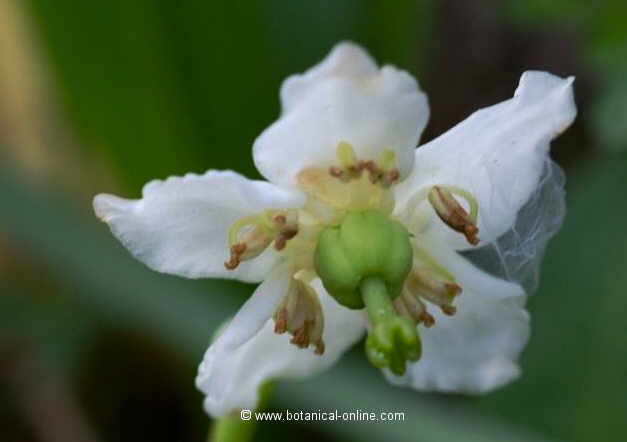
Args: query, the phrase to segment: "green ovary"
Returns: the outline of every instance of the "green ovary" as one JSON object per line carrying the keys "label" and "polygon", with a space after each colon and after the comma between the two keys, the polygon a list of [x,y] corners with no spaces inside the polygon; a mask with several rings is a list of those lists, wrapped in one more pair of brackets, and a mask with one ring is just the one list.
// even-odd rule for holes
{"label": "green ovary", "polygon": [[412,265],[412,249],[409,239],[409,234],[403,225],[377,210],[350,211],[339,225],[328,227],[320,234],[315,252],[314,261],[315,268],[323,283],[325,288],[340,304],[353,309],[364,308],[364,303],[360,290],[360,284],[365,277],[376,277],[384,281],[390,297],[394,299],[399,295]]}
{"label": "green ovary", "polygon": [[392,300],[399,296],[412,266],[413,254],[408,232],[401,224],[377,210],[350,211],[338,225],[326,228],[319,236],[314,258],[315,269],[328,293],[344,306],[353,309],[366,308],[372,326],[366,342],[366,353],[372,365],[382,368],[386,367],[399,376],[405,372],[406,362],[418,360],[421,353],[421,345],[415,324],[410,319],[396,315]]}

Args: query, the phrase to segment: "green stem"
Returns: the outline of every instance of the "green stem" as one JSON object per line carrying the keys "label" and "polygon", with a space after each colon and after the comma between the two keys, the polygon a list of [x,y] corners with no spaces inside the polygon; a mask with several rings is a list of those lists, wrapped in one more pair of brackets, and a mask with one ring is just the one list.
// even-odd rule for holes
{"label": "green stem", "polygon": [[208,440],[210,442],[241,442],[252,441],[254,432],[256,425],[256,421],[252,419],[247,421],[242,420],[239,415],[229,416],[216,421],[211,428]]}
{"label": "green stem", "polygon": [[252,441],[257,423],[254,417],[255,412],[265,409],[271,392],[274,386],[274,382],[267,380],[259,389],[259,397],[257,409],[252,410],[252,417],[248,420],[242,419],[239,412],[230,416],[225,417],[215,421],[210,430],[207,442],[245,442]]}
{"label": "green stem", "polygon": [[360,291],[372,325],[375,326],[391,317],[395,316],[395,312],[385,283],[381,278],[375,277],[366,277],[360,284]]}

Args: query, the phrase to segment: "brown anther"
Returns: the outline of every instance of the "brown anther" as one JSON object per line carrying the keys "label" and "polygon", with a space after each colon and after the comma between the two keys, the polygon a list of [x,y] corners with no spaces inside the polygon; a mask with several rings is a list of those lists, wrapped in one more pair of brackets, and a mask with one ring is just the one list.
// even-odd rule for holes
{"label": "brown anther", "polygon": [[275,325],[274,329],[275,333],[280,334],[284,334],[287,330],[287,310],[285,307],[278,310],[275,320]]}
{"label": "brown anther", "polygon": [[243,243],[238,243],[231,246],[230,251],[230,256],[229,260],[224,263],[225,267],[229,270],[233,270],[233,269],[237,268],[241,261],[241,257],[245,252],[247,248],[247,245]]}
{"label": "brown anther", "polygon": [[307,348],[310,342],[309,338],[309,334],[308,330],[310,325],[310,321],[304,321],[303,325],[300,328],[296,330],[290,342],[300,348]]}
{"label": "brown anther", "polygon": [[447,316],[451,316],[455,315],[457,311],[456,307],[455,307],[451,305],[441,305],[440,307],[443,313],[447,315]]}
{"label": "brown anther", "polygon": [[348,172],[352,175],[358,177],[361,173],[363,169],[364,168],[359,165],[361,164],[356,164],[358,165],[352,165],[347,167]]}
{"label": "brown anther", "polygon": [[468,213],[459,203],[450,191],[440,186],[433,186],[427,197],[441,220],[451,228],[456,231],[462,233],[470,244],[475,245],[479,243],[479,239],[477,236],[479,230],[471,219]]}
{"label": "brown anther", "polygon": [[377,172],[378,168],[375,162],[371,160],[363,160],[359,162],[359,166],[361,170],[366,170],[371,173]]}
{"label": "brown anther", "polygon": [[339,178],[343,178],[343,177],[345,174],[344,170],[336,166],[331,166],[329,169],[329,174],[334,177]]}
{"label": "brown anther", "polygon": [[395,168],[386,172],[386,182],[390,184],[396,182],[400,177],[400,172]]}
{"label": "brown anther", "polygon": [[420,314],[419,320],[424,326],[428,328],[432,327],[435,323],[435,318],[430,314],[426,311],[425,311]]}
{"label": "brown anther", "polygon": [[315,349],[314,353],[318,355],[320,355],[324,354],[325,350],[325,345],[323,340],[321,339],[315,343]]}
{"label": "brown anther", "polygon": [[477,237],[478,231],[479,231],[477,227],[471,224],[469,224],[464,227],[464,232],[463,232],[468,242],[473,245],[477,245],[479,242],[479,238]]}
{"label": "brown anther", "polygon": [[371,160],[365,161],[359,161],[359,167],[363,170],[368,171],[370,181],[375,184],[382,179],[383,173],[381,169],[379,168],[375,162]]}
{"label": "brown anther", "polygon": [[455,283],[446,283],[444,284],[447,294],[448,294],[452,296],[456,296],[460,294],[462,291],[462,287],[459,285]]}
{"label": "brown anther", "polygon": [[277,215],[273,218],[273,219],[276,224],[281,225],[285,225],[285,224],[287,221],[287,219],[285,215],[281,214]]}
{"label": "brown anther", "polygon": [[291,239],[297,235],[298,231],[299,230],[294,229],[290,230],[286,230],[279,233],[275,239],[274,246],[277,251],[280,251],[284,249],[287,243],[287,241]]}

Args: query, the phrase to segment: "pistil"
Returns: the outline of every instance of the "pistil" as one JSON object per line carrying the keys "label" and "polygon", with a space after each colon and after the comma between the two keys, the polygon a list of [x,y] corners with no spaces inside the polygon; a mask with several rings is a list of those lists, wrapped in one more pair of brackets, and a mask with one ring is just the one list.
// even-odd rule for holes
{"label": "pistil", "polygon": [[421,355],[421,343],[414,323],[407,318],[396,313],[384,281],[375,277],[368,277],[363,280],[360,285],[361,294],[372,326],[366,341],[366,354],[373,365],[380,368],[388,368],[397,375],[401,375],[405,372],[407,361],[417,361]]}

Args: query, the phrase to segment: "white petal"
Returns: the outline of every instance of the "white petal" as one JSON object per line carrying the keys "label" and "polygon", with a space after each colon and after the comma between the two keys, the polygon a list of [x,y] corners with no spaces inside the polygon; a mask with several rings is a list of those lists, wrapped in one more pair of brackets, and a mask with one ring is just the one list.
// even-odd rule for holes
{"label": "white petal", "polygon": [[396,154],[401,175],[405,176],[411,171],[414,151],[429,114],[426,98],[411,75],[392,66],[385,66],[379,69],[364,49],[352,43],[341,43],[319,64],[303,74],[291,76],[284,82],[281,90],[282,112],[281,117],[261,134],[255,142],[253,154],[256,166],[267,179],[278,184],[289,186],[293,184],[295,175],[304,168],[311,165],[326,167],[337,163],[336,148],[340,141],[346,141],[352,145],[360,159],[377,160],[384,149],[392,149]]}
{"label": "white petal", "polygon": [[220,335],[220,339],[216,341],[215,346],[220,348],[213,351],[222,352],[231,352],[247,342],[256,335],[278,308],[280,302],[287,292],[292,276],[287,262],[278,265],[270,272],[265,280],[259,285],[251,296],[242,306]]}
{"label": "white petal", "polygon": [[224,261],[228,259],[229,251],[227,236],[230,225],[237,219],[266,209],[299,207],[303,203],[302,194],[284,190],[264,181],[252,181],[234,172],[210,170],[203,175],[188,174],[183,177],[171,177],[164,181],[154,180],[144,186],[142,199],[132,200],[104,194],[97,195],[94,200],[94,208],[97,215],[110,226],[113,233],[136,258],[157,271],[193,278],[207,277],[234,278],[250,282],[257,282],[263,279],[277,260],[277,255],[271,248],[255,259],[243,262],[236,270],[225,270]]}
{"label": "white petal", "polygon": [[530,333],[528,313],[524,310],[525,294],[519,285],[495,278],[478,269],[454,252],[432,244],[426,244],[430,254],[454,274],[464,290],[456,301],[457,313],[451,317],[445,316],[431,305],[429,311],[435,316],[436,322],[432,328],[419,327],[423,348],[422,358],[409,366],[407,372],[401,378],[385,373],[389,380],[395,384],[406,385],[425,391],[458,392],[477,394],[492,390],[510,382],[519,376],[520,372],[517,360],[527,341]]}
{"label": "white petal", "polygon": [[259,332],[251,339],[237,348],[227,348],[221,344],[223,334],[209,347],[199,368],[196,385],[206,396],[204,403],[205,409],[211,416],[220,417],[239,409],[252,409],[256,408],[258,389],[266,380],[278,378],[300,378],[313,375],[332,366],[349,347],[361,338],[365,330],[365,320],[361,312],[344,308],[326,293],[318,280],[313,285],[319,294],[325,318],[325,326],[323,337],[326,346],[325,353],[321,356],[314,354],[312,348],[300,349],[289,343],[288,334],[278,335],[274,333],[274,321],[269,318]]}
{"label": "white petal", "polygon": [[[537,188],[545,163],[548,158],[550,141],[558,135],[571,124],[576,114],[572,88],[573,78],[563,79],[544,72],[524,72],[513,98],[493,106],[480,110],[441,136],[416,150],[415,166],[411,176],[397,187],[398,209],[402,211],[411,196],[421,189],[436,184],[456,186],[472,193],[479,203],[479,235],[482,245],[496,239],[513,226],[518,212]],[[470,247],[462,235],[452,231],[432,216],[433,221],[429,227],[435,234],[445,239],[458,250]]]}

